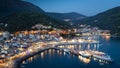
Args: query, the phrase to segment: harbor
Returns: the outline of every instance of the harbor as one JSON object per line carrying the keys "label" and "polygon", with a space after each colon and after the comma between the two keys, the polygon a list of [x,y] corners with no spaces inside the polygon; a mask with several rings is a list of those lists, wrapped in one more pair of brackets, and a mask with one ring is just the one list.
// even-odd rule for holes
{"label": "harbor", "polygon": [[60,48],[54,48],[62,51],[63,51],[69,54],[72,54],[77,56],[81,56],[87,58],[97,58],[97,59],[109,62],[113,62],[112,58],[108,55],[102,52],[94,51],[89,50],[91,51],[84,51],[74,50],[66,49],[62,48],[64,49]]}
{"label": "harbor", "polygon": [[[86,67],[90,68],[94,66],[96,68],[106,68],[119,67],[119,58],[116,57],[116,56],[120,57],[119,56],[118,54],[120,53],[116,54],[115,52],[118,52],[115,50],[119,50],[119,47],[118,45],[117,48],[115,48],[116,46],[117,45],[113,43],[117,43],[116,42],[118,43],[119,46],[119,44],[120,43],[116,41],[111,43],[110,45],[106,45],[108,44],[107,40],[103,45],[100,46],[98,51],[94,51],[95,53],[97,52],[101,54],[103,53],[104,55],[104,53],[110,56],[112,60],[112,62],[110,61],[102,60],[102,59],[91,56],[92,57],[86,57],[79,54],[80,55],[74,55],[74,53],[72,53],[71,54],[70,49],[66,49],[65,47],[61,46],[59,46],[63,48],[58,48],[58,47],[53,49],[49,49],[38,54],[24,61],[27,64],[22,64],[22,68],[30,68],[34,67],[34,65],[37,67],[43,67],[47,68],[52,67],[57,67],[59,68],[64,67],[62,68],[68,67],[72,68],[74,67],[78,68],[81,67],[85,68]],[[71,45],[73,46],[68,46],[68,48],[70,48],[78,45]],[[113,51],[111,51],[108,49],[113,49]],[[110,40],[114,40],[116,39],[112,39]],[[81,52],[84,51],[83,50],[81,50]],[[87,50],[85,52],[89,52]],[[101,50],[104,49],[104,51]],[[85,53],[83,53],[84,55]]]}
{"label": "harbor", "polygon": [[[13,34],[11,34],[8,32],[3,32],[2,31],[0,40],[4,42],[1,44],[0,67],[6,68],[18,68],[23,61],[35,55],[47,50],[52,49],[63,51],[66,53],[77,56],[81,59],[81,57],[83,57],[88,60],[89,59],[95,58],[101,60],[108,62],[113,62],[113,59],[106,53],[98,50],[100,49],[101,43],[100,38],[102,38],[102,36],[105,36],[105,38],[109,39],[110,34],[97,28],[87,28],[85,27],[82,32],[81,36],[76,35],[76,30],[74,31],[72,31],[72,30],[68,32],[68,29],[65,33],[64,30],[58,31],[60,30],[52,30],[54,31],[44,30],[40,31],[38,30],[32,31],[34,30],[28,31],[23,31],[17,32]],[[75,33],[76,36],[64,37],[60,34],[64,34],[68,36],[72,33]],[[94,33],[90,33],[94,30],[96,31]],[[79,31],[79,30],[77,31],[78,33]],[[3,39],[6,38],[5,40]],[[86,31],[87,29],[87,33]],[[86,32],[83,32],[84,31]]]}

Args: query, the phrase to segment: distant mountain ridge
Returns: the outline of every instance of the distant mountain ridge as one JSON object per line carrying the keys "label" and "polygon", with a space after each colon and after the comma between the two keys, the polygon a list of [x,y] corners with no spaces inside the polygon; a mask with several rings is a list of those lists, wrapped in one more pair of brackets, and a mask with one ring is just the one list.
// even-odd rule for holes
{"label": "distant mountain ridge", "polygon": [[84,19],[82,18],[86,18],[86,16],[75,12],[67,13],[57,13],[51,12],[47,12],[48,16],[55,18],[59,20],[61,20],[69,22],[73,22],[74,24],[74,21]]}
{"label": "distant mountain ridge", "polygon": [[94,16],[86,18],[81,20],[79,20],[75,21],[79,23],[76,24],[86,24],[94,26],[97,26],[101,28],[102,29],[112,30],[111,31],[111,33],[114,34],[119,34],[120,36],[120,6],[113,8],[104,12],[98,14]]}
{"label": "distant mountain ridge", "polygon": [[[104,12],[103,12],[91,17],[87,17],[84,15],[77,13],[73,12],[69,13],[56,13],[46,12],[37,6],[31,3],[21,0],[0,0],[0,30],[7,30],[12,32],[13,31],[22,30],[31,29],[32,26],[39,23],[47,25],[50,25],[57,28],[68,28],[68,26],[71,27],[68,22],[71,22],[74,23],[74,21],[76,25],[81,24],[87,24],[92,26],[96,26],[102,29],[112,30],[111,31],[112,34],[120,35],[120,6],[113,8]],[[67,22],[63,22],[66,21],[67,21]]]}

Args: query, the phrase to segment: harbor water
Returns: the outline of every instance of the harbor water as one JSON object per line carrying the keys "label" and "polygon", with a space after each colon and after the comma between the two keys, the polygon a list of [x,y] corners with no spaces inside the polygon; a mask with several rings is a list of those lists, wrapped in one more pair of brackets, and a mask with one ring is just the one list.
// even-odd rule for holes
{"label": "harbor water", "polygon": [[[69,53],[64,52],[64,51],[52,49],[47,50],[40,53],[32,57],[27,59],[21,63],[22,64],[18,67],[23,68],[119,68],[120,66],[120,38],[112,38],[108,37],[104,37],[100,39],[98,40],[100,40],[100,44],[93,47],[90,45],[88,48],[79,46],[78,47],[76,46],[78,49],[82,48],[80,49],[84,48],[83,49],[87,48],[85,49],[91,48],[93,50],[95,47],[95,50],[103,52],[107,54],[111,57],[113,61],[111,62],[104,61],[99,59],[93,58],[94,57],[88,58],[80,56],[73,55]],[[73,46],[75,46],[74,44]]]}

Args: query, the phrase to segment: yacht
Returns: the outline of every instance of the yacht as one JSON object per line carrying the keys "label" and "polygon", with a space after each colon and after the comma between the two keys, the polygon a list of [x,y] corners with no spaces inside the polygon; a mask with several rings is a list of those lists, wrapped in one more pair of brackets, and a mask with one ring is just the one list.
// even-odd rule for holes
{"label": "yacht", "polygon": [[108,61],[112,61],[111,57],[109,55],[105,54],[96,54],[94,55],[93,56],[93,57],[103,60]]}
{"label": "yacht", "polygon": [[103,60],[108,61],[112,61],[111,57],[105,53],[97,51],[90,51],[93,57]]}
{"label": "yacht", "polygon": [[67,53],[69,53],[71,51],[68,49],[62,49]]}
{"label": "yacht", "polygon": [[91,57],[92,55],[87,51],[79,51],[79,54],[84,57]]}
{"label": "yacht", "polygon": [[71,50],[71,53],[75,55],[79,55],[79,51],[77,50]]}

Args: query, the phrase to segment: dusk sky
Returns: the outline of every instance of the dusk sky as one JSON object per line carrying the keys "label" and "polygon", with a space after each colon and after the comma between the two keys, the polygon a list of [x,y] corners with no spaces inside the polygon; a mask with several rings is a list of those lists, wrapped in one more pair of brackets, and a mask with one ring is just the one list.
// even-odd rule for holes
{"label": "dusk sky", "polygon": [[72,12],[76,12],[89,16],[91,16],[104,11],[110,9],[114,7],[120,6],[120,0],[25,0],[31,2],[38,6],[47,12],[56,12],[63,13]]}

